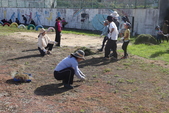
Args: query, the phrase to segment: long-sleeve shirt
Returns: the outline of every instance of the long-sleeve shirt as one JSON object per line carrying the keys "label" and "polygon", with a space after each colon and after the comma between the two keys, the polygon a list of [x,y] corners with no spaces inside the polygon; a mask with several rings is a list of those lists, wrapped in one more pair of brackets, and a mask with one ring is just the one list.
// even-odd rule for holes
{"label": "long-sleeve shirt", "polygon": [[38,39],[38,47],[42,49],[40,50],[44,50],[45,48],[48,44],[48,43],[53,44],[55,43],[55,41],[51,41],[51,40],[45,33],[44,37],[42,34],[39,34]]}
{"label": "long-sleeve shirt", "polygon": [[102,33],[102,35],[107,36],[108,35],[108,31],[109,27],[108,25],[106,26],[104,26]]}
{"label": "long-sleeve shirt", "polygon": [[78,62],[77,62],[76,58],[69,56],[65,58],[55,67],[54,71],[59,71],[69,67],[72,67],[75,71],[75,75],[78,76],[76,77],[80,79],[85,78],[85,75],[82,73],[78,67]]}
{"label": "long-sleeve shirt", "polygon": [[61,25],[60,21],[57,21],[55,24],[55,29],[57,32],[61,32]]}

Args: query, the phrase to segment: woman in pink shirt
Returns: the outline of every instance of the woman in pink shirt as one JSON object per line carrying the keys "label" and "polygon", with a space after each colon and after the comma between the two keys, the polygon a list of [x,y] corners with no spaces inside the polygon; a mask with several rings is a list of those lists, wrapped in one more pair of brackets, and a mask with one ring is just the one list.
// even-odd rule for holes
{"label": "woman in pink shirt", "polygon": [[55,36],[55,41],[58,42],[56,46],[60,46],[61,38],[61,21],[60,23],[61,19],[59,16],[56,20],[55,27],[55,31],[56,35]]}

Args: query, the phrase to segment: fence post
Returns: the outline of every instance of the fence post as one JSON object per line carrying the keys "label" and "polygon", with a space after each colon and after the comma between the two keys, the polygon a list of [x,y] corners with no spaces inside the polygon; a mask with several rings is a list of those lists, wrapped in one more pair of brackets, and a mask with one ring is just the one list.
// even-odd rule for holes
{"label": "fence post", "polygon": [[137,0],[135,0],[135,8],[137,8]]}
{"label": "fence post", "polygon": [[146,8],[146,0],[144,0],[144,8]]}

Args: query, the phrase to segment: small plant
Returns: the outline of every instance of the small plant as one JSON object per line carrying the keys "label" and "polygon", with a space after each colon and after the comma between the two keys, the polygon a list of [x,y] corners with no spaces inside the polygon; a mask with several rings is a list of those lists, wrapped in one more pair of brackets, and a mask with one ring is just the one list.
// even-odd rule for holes
{"label": "small plant", "polygon": [[118,79],[118,83],[124,83],[124,79],[122,78],[120,79]]}
{"label": "small plant", "polygon": [[132,65],[129,63],[123,63],[123,65],[128,66]]}
{"label": "small plant", "polygon": [[25,65],[28,65],[29,63],[30,62],[25,62]]}
{"label": "small plant", "polygon": [[111,84],[111,81],[107,81],[107,84]]}
{"label": "small plant", "polygon": [[119,77],[119,75],[114,75],[114,77]]}
{"label": "small plant", "polygon": [[98,75],[93,75],[93,78],[96,78],[97,76]]}
{"label": "small plant", "polygon": [[110,72],[112,70],[109,68],[107,68],[103,71],[106,73],[106,72]]}
{"label": "small plant", "polygon": [[126,82],[131,84],[135,82],[135,80],[133,79],[129,79],[125,81],[128,81]]}
{"label": "small plant", "polygon": [[84,113],[85,111],[86,110],[82,109],[81,108],[80,113]]}

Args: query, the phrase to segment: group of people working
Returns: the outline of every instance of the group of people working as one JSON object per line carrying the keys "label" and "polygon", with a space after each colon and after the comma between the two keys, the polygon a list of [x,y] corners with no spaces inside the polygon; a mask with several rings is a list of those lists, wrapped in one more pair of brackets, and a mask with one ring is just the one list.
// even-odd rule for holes
{"label": "group of people working", "polygon": [[[72,89],[73,89],[73,86],[70,85],[73,84],[74,75],[75,75],[82,81],[86,80],[86,75],[82,73],[78,67],[78,62],[79,62],[86,59],[84,58],[85,54],[83,50],[79,50],[74,53],[72,53],[67,57],[65,58],[55,67],[54,72],[54,78],[58,80],[62,80],[62,82],[65,88]],[[105,33],[102,33],[102,35],[105,35],[103,42],[102,48],[98,50],[102,51],[104,46],[105,41],[107,41],[105,48],[105,58],[108,59],[110,58],[110,51],[114,51],[113,52],[112,56],[116,59],[117,59],[117,51],[116,53],[117,45],[117,41],[119,34],[118,27],[117,29],[117,24],[115,24],[115,19],[113,15],[109,15],[104,23],[105,27]],[[59,46],[60,46],[61,30],[62,29],[61,22],[62,19],[59,16],[56,20],[55,26],[55,30],[56,34],[55,41],[52,41],[46,34],[46,33],[45,29],[42,28],[38,37],[38,49],[41,55],[44,56],[48,54],[51,54],[52,49],[54,45]],[[124,54],[123,58],[127,58],[128,54],[127,53],[127,47],[130,41],[130,30],[131,24],[126,22],[124,25],[124,30],[121,29],[121,34],[120,34],[123,38],[123,42],[122,49],[124,50]],[[125,32],[123,34],[122,30],[123,31]]]}
{"label": "group of people working", "polygon": [[[55,67],[54,72],[54,78],[58,80],[62,80],[62,82],[65,88],[72,89],[73,89],[73,86],[70,85],[73,84],[74,75],[75,75],[82,81],[86,80],[86,78],[85,74],[82,73],[78,67],[78,62],[79,62],[85,59],[84,57],[85,55],[84,51],[80,50],[79,50],[74,53],[71,53],[69,56],[65,58]],[[61,30],[62,26],[61,25],[61,19],[59,16],[56,20],[55,26],[55,30],[56,34],[55,41],[53,41],[47,36],[46,31],[44,28],[41,29],[39,34],[38,37],[38,49],[42,57],[43,56],[51,54],[52,48],[53,50],[54,45],[59,46],[60,46]]]}
{"label": "group of people working", "polygon": [[[130,31],[131,25],[128,21],[127,23],[127,19],[126,17],[122,17],[122,21],[121,25],[117,20],[119,19],[117,19],[119,15],[118,14],[115,10],[111,15],[107,16],[107,20],[103,22],[105,23],[104,24],[105,28],[104,26],[103,31],[101,35],[101,36],[104,35],[104,38],[102,43],[102,47],[99,49],[97,50],[102,51],[103,51],[104,47],[105,46],[105,51],[104,58],[106,59],[110,59],[110,57],[112,57],[117,60],[118,57],[117,52],[117,41],[119,36],[122,37],[123,43],[122,48],[124,51],[124,56],[120,59],[124,59],[128,57],[127,48],[128,45],[130,41]],[[107,41],[106,46],[105,44],[106,40]],[[112,51],[113,53],[110,52]]]}

